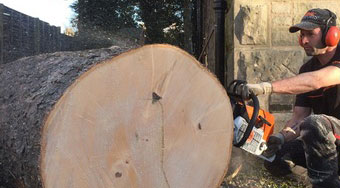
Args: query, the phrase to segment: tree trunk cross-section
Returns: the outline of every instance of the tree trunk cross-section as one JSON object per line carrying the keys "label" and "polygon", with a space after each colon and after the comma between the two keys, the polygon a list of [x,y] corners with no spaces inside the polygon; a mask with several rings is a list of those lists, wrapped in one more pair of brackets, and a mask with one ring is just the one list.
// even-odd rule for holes
{"label": "tree trunk cross-section", "polygon": [[[18,84],[7,85],[6,91],[1,91],[0,148],[1,171],[0,183],[5,183],[10,186],[33,187],[80,187],[84,188],[101,187],[153,187],[157,188],[218,187],[226,173],[232,149],[233,119],[229,99],[224,89],[213,75],[205,69],[191,56],[178,48],[167,45],[148,45],[117,55],[126,50],[116,49],[115,53],[102,54],[98,51],[92,63],[78,63],[92,60],[87,54],[83,57],[77,56],[67,59],[64,55],[52,54],[53,57],[43,57],[50,64],[54,64],[48,74],[39,73],[40,68],[25,69],[25,61],[20,59],[23,69],[9,70],[6,65],[0,74],[1,79],[12,79],[6,84],[15,83],[14,79],[19,79]],[[32,71],[37,74],[36,79],[17,78],[19,72]],[[77,71],[56,68],[61,65],[76,66]],[[40,60],[36,67],[44,66],[44,60]],[[26,58],[27,63],[36,59],[37,57]],[[53,75],[54,82],[47,79]],[[71,65],[65,62],[79,62]],[[3,82],[0,87],[6,87]],[[53,85],[48,87],[46,83]]]}

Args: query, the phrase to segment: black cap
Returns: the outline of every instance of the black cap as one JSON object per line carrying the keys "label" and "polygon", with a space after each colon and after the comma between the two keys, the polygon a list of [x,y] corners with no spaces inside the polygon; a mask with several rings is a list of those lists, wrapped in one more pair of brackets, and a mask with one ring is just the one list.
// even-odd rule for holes
{"label": "black cap", "polygon": [[290,27],[289,30],[292,33],[296,32],[302,29],[307,30],[312,30],[319,27],[321,28],[325,28],[325,26],[335,26],[336,24],[336,16],[334,13],[327,9],[323,9],[315,8],[317,9],[312,9],[308,11],[307,12],[303,17],[300,23],[297,24]]}

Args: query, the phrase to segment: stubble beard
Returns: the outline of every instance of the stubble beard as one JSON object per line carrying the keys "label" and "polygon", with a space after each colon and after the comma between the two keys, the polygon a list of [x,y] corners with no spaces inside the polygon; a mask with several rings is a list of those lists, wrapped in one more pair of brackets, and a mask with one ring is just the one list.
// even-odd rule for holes
{"label": "stubble beard", "polygon": [[309,50],[304,49],[307,56],[313,56],[322,55],[326,53],[328,48],[328,47],[323,45],[321,46],[314,47],[307,49]]}

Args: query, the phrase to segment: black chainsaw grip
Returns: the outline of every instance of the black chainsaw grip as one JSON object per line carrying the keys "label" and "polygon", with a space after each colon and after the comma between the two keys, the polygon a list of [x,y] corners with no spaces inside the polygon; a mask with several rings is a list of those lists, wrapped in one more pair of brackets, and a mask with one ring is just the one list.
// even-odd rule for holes
{"label": "black chainsaw grip", "polygon": [[240,141],[238,143],[234,144],[234,146],[239,147],[243,145],[246,141],[250,135],[252,130],[256,123],[256,122],[259,112],[260,107],[259,106],[259,102],[257,96],[251,92],[250,94],[250,98],[253,102],[254,108],[253,113],[248,125],[244,134]]}

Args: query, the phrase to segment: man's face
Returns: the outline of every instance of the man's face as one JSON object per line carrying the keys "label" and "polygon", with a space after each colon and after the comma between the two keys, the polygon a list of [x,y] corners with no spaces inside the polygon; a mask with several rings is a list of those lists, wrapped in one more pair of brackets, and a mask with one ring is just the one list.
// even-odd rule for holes
{"label": "man's face", "polygon": [[305,51],[308,56],[320,55],[319,53],[318,55],[315,49],[320,49],[325,47],[321,40],[322,38],[322,32],[320,28],[317,28],[313,30],[300,30],[300,34],[301,44]]}

